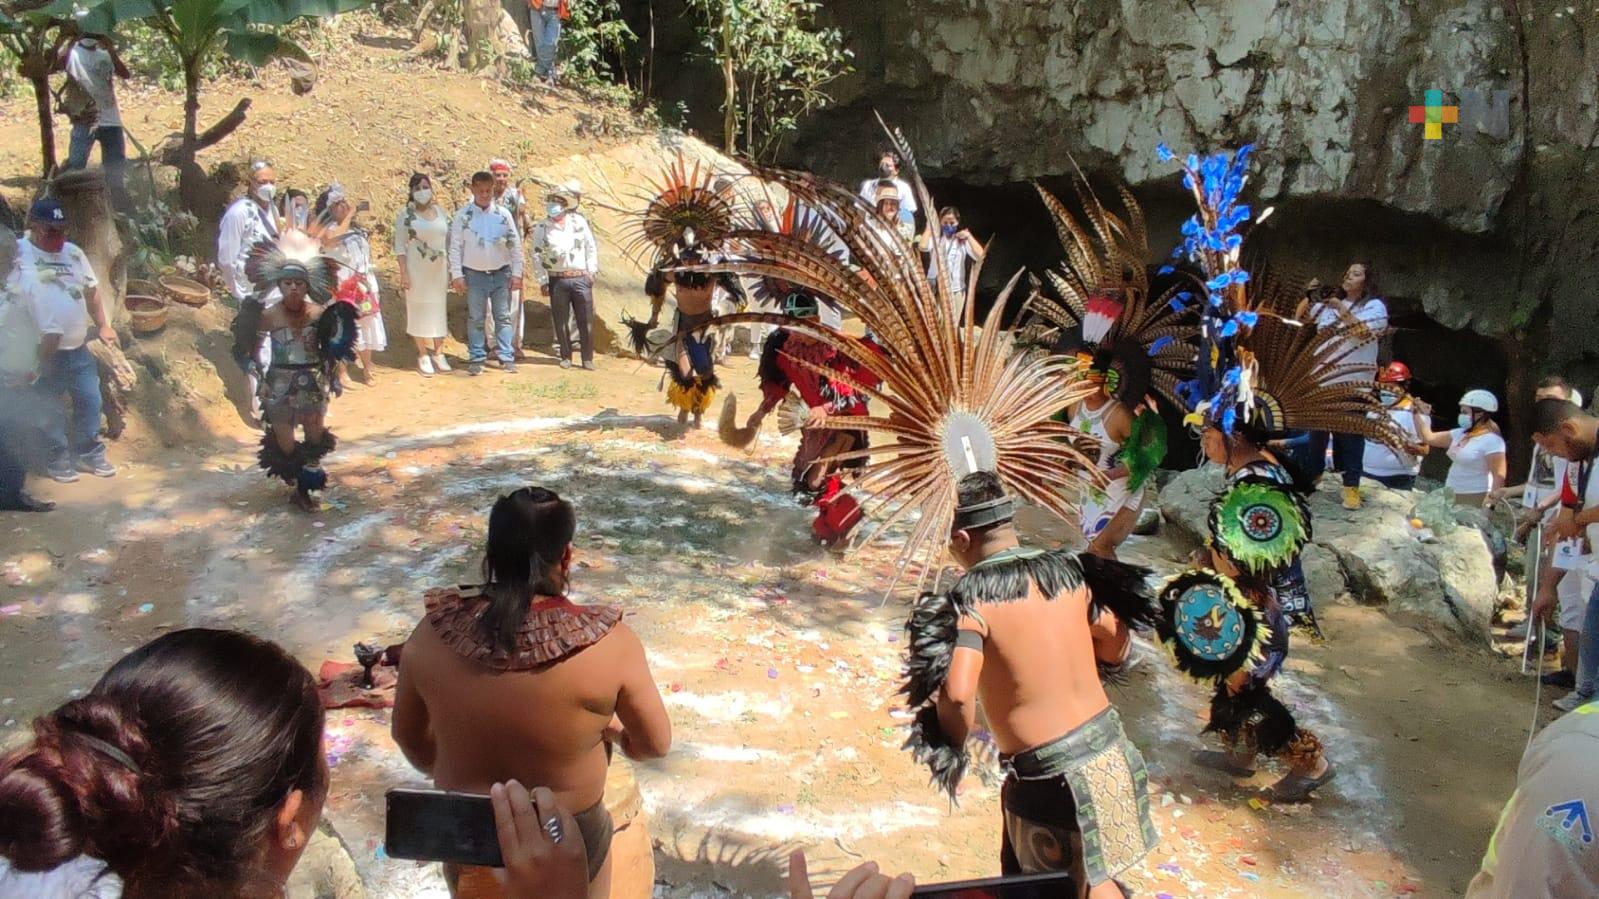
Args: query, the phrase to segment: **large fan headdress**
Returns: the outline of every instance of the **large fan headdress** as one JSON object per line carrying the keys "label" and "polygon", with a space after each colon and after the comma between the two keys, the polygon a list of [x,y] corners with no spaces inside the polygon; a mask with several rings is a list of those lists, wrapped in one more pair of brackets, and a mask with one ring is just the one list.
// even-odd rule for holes
{"label": "large fan headdress", "polygon": [[337,284],[338,261],[322,253],[320,240],[302,231],[288,228],[275,239],[264,239],[253,245],[246,263],[245,275],[258,291],[263,292],[273,289],[279,280],[286,278],[304,278],[309,284],[308,296],[316,302],[326,304],[331,300]]}
{"label": "large fan headdress", "polygon": [[[1051,417],[1095,388],[1071,376],[1076,360],[1027,352],[1001,324],[1015,277],[979,325],[970,302],[957,314],[939,283],[949,276],[935,253],[935,279],[931,281],[915,249],[878,221],[875,211],[849,189],[801,172],[762,168],[756,174],[781,186],[795,200],[822,218],[848,249],[849,265],[809,233],[742,228],[727,235],[737,251],[730,259],[686,268],[782,279],[829,297],[858,317],[887,353],[878,353],[854,338],[814,322],[757,314],[724,317],[721,322],[769,322],[801,331],[835,347],[881,382],[880,386],[850,385],[871,397],[886,414],[827,421],[823,426],[872,430],[888,439],[841,457],[870,459],[854,485],[872,522],[855,542],[858,550],[919,511],[900,560],[931,563],[931,550],[946,541],[957,511],[956,483],[965,475],[982,469],[996,472],[1010,495],[1070,519],[1084,483],[1099,480],[1078,433]],[[923,208],[934,208],[903,137],[893,134]],[[924,563],[922,577],[933,567]]]}
{"label": "large fan headdress", "polygon": [[655,266],[676,262],[684,252],[698,247],[718,245],[736,225],[736,201],[733,191],[720,185],[715,171],[697,161],[691,162],[680,153],[660,173],[643,198],[647,201],[643,211],[635,216],[635,232],[627,251],[637,259],[652,253]]}
{"label": "large fan headdress", "polygon": [[1107,392],[1131,407],[1142,401],[1152,386],[1177,406],[1177,384],[1192,377],[1194,346],[1198,333],[1195,311],[1184,302],[1193,295],[1181,282],[1168,288],[1159,298],[1152,298],[1146,265],[1150,253],[1142,209],[1125,186],[1119,188],[1126,218],[1113,214],[1100,201],[1079,171],[1072,181],[1084,213],[1081,220],[1071,214],[1062,202],[1039,185],[1038,189],[1067,255],[1062,270],[1045,273],[1059,301],[1036,290],[1028,300],[1027,312],[1048,322],[1054,351],[1078,357],[1087,376],[1105,385]]}
{"label": "large fan headdress", "polygon": [[[1185,186],[1193,192],[1199,211],[1182,226],[1184,240],[1173,252],[1198,265],[1205,276],[1204,297],[1199,301],[1201,346],[1194,380],[1179,387],[1192,421],[1216,425],[1228,434],[1240,427],[1271,437],[1289,430],[1316,430],[1359,435],[1397,448],[1406,445],[1404,436],[1383,411],[1369,366],[1350,363],[1350,356],[1360,347],[1384,336],[1353,320],[1318,326],[1303,292],[1268,275],[1253,277],[1239,263],[1244,236],[1238,230],[1252,219],[1251,208],[1240,200],[1252,145],[1245,145],[1234,154],[1220,153],[1203,159],[1191,154],[1182,164]],[[1175,159],[1163,144],[1156,149],[1163,162]]]}

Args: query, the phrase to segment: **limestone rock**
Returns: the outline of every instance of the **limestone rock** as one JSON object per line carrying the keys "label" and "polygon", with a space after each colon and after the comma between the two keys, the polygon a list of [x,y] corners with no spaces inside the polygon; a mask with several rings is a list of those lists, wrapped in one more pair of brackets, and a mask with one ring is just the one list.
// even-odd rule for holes
{"label": "limestone rock", "polygon": [[[1335,272],[1354,258],[1374,258],[1382,270],[1385,295],[1447,326],[1501,338],[1527,328],[1541,368],[1591,378],[1599,333],[1591,328],[1593,247],[1599,246],[1599,193],[1595,71],[1599,71],[1599,17],[1558,7],[1508,7],[1494,0],[1415,4],[1373,0],[1196,0],[1185,3],[1139,3],[1120,0],[911,0],[901,3],[833,0],[826,17],[848,35],[857,70],[827,88],[840,102],[804,121],[789,161],[853,181],[870,164],[863,149],[883,142],[873,112],[905,130],[926,176],[978,185],[1008,185],[1063,176],[1074,166],[1125,180],[1145,194],[1156,255],[1163,254],[1176,224],[1155,206],[1189,207],[1170,165],[1158,163],[1153,148],[1162,141],[1181,153],[1256,143],[1250,202],[1280,207],[1273,240],[1305,271]],[[1428,90],[1441,90],[1460,115],[1439,140],[1425,140],[1409,113]]]}
{"label": "limestone rock", "polygon": [[[1310,499],[1315,538],[1302,557],[1314,601],[1325,603],[1346,591],[1359,602],[1383,605],[1393,611],[1413,614],[1465,637],[1485,636],[1499,603],[1498,581],[1489,548],[1480,531],[1464,527],[1424,543],[1409,525],[1410,511],[1419,495],[1364,485],[1364,508],[1350,513],[1340,506],[1336,482],[1330,481]],[[1173,532],[1197,541],[1204,538],[1209,504],[1222,485],[1220,469],[1209,466],[1175,475],[1160,493],[1160,510]]]}

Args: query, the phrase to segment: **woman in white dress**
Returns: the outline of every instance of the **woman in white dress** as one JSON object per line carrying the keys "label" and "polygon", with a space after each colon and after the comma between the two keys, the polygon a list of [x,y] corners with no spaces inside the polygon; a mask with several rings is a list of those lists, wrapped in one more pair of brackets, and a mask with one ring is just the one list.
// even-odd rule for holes
{"label": "woman in white dress", "polygon": [[443,353],[443,341],[447,334],[446,304],[448,283],[447,252],[449,217],[435,201],[430,176],[415,172],[409,181],[409,200],[398,214],[394,229],[394,252],[399,268],[400,285],[406,296],[406,330],[416,343],[419,371],[425,377],[452,370]]}

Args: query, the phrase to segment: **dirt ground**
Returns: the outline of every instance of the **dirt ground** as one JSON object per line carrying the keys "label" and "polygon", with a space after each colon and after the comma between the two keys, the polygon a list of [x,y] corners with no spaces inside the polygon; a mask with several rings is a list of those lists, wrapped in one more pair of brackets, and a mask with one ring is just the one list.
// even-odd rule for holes
{"label": "dirt ground", "polygon": [[[206,109],[224,109],[245,92],[258,98],[247,125],[207,161],[267,154],[294,183],[339,181],[373,200],[391,351],[379,356],[376,386],[353,385],[331,414],[342,447],[327,463],[334,484],[324,513],[303,517],[253,468],[256,439],[236,410],[244,388],[221,337],[228,310],[176,311],[166,333],[132,343],[148,374],[127,436],[110,449],[119,477],[36,488],[62,506],[49,516],[0,515],[0,718],[7,741],[23,739],[29,718],[82,691],[119,655],[168,629],[200,624],[247,628],[282,642],[314,670],[325,660],[349,661],[354,641],[396,642],[416,624],[424,588],[475,578],[489,504],[508,489],[540,482],[574,499],[580,512],[578,600],[620,604],[644,640],[677,729],[672,756],[638,771],[655,832],[660,896],[775,895],[788,849],[806,847],[819,882],[868,857],[934,882],[997,872],[997,793],[973,779],[953,809],[899,747],[907,714],[895,704],[904,601],[883,601],[892,548],[841,561],[803,541],[810,516],[785,494],[793,442],[768,432],[749,454],[722,447],[711,431],[678,434],[657,391],[659,369],[603,354],[596,373],[559,370],[548,356],[548,307],[532,305],[533,362],[516,375],[419,377],[404,332],[403,304],[391,292],[386,230],[408,171],[421,165],[463,174],[497,154],[552,178],[583,177],[601,203],[630,196],[676,139],[612,128],[615,118],[564,92],[522,95],[473,77],[403,67],[392,42],[354,39],[308,98],[291,97],[275,72],[208,92]],[[1208,697],[1153,651],[1113,697],[1149,762],[1161,845],[1129,879],[1143,897],[1454,896],[1473,875],[1526,739],[1534,687],[1500,656],[1395,624],[1379,610],[1344,603],[1325,607],[1326,643],[1296,644],[1281,691],[1326,742],[1339,776],[1313,805],[1279,807],[1253,797],[1274,772],[1242,784],[1188,766]],[[373,897],[441,896],[436,869],[386,859],[382,847],[382,791],[420,781],[389,740],[386,711],[343,711],[330,715],[328,752],[335,776],[327,813]],[[595,204],[606,268],[596,290],[607,347],[623,308],[644,315],[638,269],[621,256],[622,216]],[[23,104],[0,106],[0,176],[32,166],[31,121]],[[165,133],[179,118],[179,98],[137,89],[125,95],[124,114],[141,137]],[[1160,538],[1133,538],[1128,555],[1168,573],[1184,552]],[[723,380],[749,402],[755,396],[755,364],[740,356],[728,361]],[[1067,539],[1060,525],[1029,518],[1028,537],[1044,544]],[[31,182],[18,174],[0,181],[14,200]],[[456,298],[451,319],[458,339],[464,314]]]}
{"label": "dirt ground", "polygon": [[[415,625],[424,588],[472,578],[491,500],[515,486],[542,482],[575,499],[581,516],[579,599],[621,604],[645,641],[677,730],[673,755],[638,774],[654,825],[663,895],[772,895],[788,848],[806,846],[822,879],[867,856],[936,880],[993,873],[997,849],[995,792],[973,780],[952,810],[899,747],[905,715],[894,703],[903,603],[881,601],[891,555],[877,550],[843,563],[801,541],[809,516],[785,495],[790,441],[768,433],[749,455],[722,447],[709,430],[679,436],[656,391],[656,370],[605,357],[594,374],[532,364],[519,373],[431,378],[394,370],[334,403],[333,427],[342,435],[326,512],[299,516],[251,466],[252,433],[239,424],[223,436],[229,450],[115,457],[124,467],[117,479],[38,487],[63,505],[53,515],[0,517],[0,652],[9,661],[0,683],[6,730],[15,738],[31,716],[86,688],[120,653],[172,627],[207,624],[248,628],[283,642],[313,669],[326,659],[348,660],[354,641],[397,642]],[[1474,871],[1524,744],[1531,685],[1497,655],[1438,642],[1371,609],[1339,604],[1326,610],[1327,643],[1296,646],[1283,691],[1327,742],[1340,775],[1317,803],[1298,807],[1261,804],[1247,786],[1186,766],[1207,697],[1153,653],[1114,697],[1151,763],[1161,846],[1132,878],[1144,896],[1456,896]],[[436,895],[434,871],[382,858],[382,789],[419,781],[388,740],[386,712],[333,712],[328,745],[336,776],[328,811],[374,896]],[[1133,539],[1131,557],[1170,571],[1181,551],[1159,538]],[[754,363],[735,357],[724,372],[727,383],[753,396]],[[1059,526],[1028,520],[1033,540],[1063,540]]]}

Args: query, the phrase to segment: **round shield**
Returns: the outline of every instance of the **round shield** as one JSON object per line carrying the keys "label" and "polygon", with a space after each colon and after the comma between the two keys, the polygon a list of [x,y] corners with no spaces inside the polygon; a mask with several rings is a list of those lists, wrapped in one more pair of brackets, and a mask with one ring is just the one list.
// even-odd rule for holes
{"label": "round shield", "polygon": [[1254,651],[1260,627],[1254,609],[1229,578],[1214,571],[1202,569],[1186,572],[1167,583],[1159,597],[1162,615],[1158,631],[1171,650],[1179,670],[1198,678],[1226,677],[1245,665]]}

